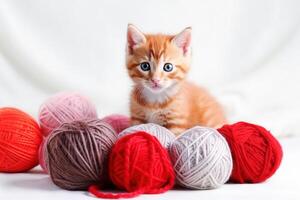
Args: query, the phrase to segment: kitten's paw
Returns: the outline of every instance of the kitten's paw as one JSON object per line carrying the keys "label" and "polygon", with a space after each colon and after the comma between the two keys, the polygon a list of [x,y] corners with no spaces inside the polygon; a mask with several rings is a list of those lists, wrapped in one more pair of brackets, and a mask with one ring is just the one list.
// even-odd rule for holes
{"label": "kitten's paw", "polygon": [[175,127],[173,128],[169,128],[170,131],[176,135],[174,136],[177,136],[184,132],[185,131],[187,130],[183,128],[179,128]]}
{"label": "kitten's paw", "polygon": [[130,123],[131,125],[131,126],[147,123],[143,120],[135,119],[131,119]]}

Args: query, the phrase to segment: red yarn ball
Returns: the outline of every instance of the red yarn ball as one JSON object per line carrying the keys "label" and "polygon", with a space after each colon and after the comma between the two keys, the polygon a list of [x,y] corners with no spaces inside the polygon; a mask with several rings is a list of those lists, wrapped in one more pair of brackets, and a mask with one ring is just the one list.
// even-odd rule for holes
{"label": "red yarn ball", "polygon": [[0,111],[0,172],[23,172],[28,170],[34,167],[38,164],[38,151],[40,144],[42,140],[42,135],[39,127],[35,120],[30,116],[22,111],[14,108],[1,108]]}
{"label": "red yarn ball", "polygon": [[109,174],[112,181],[118,188],[125,190],[130,193],[105,193],[98,191],[97,186],[90,186],[89,191],[96,196],[102,198],[127,198],[136,196],[143,193],[154,194],[162,193],[172,188],[175,183],[175,175],[168,153],[165,149],[155,137],[145,132],[136,132],[136,133],[125,136],[118,140],[111,151],[109,159]]}
{"label": "red yarn ball", "polygon": [[274,174],[278,168],[281,162],[283,154],[282,149],[280,144],[274,136],[268,131],[263,127],[256,125],[244,122],[239,122],[231,125],[225,125],[217,130],[226,138],[226,139],[230,147],[232,155],[233,161],[233,168],[231,176],[229,181],[240,183],[256,183],[263,182]]}

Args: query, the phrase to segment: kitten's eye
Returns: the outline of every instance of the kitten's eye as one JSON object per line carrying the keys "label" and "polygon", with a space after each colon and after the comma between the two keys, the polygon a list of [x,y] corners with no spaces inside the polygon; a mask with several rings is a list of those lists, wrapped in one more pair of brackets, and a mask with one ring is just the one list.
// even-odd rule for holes
{"label": "kitten's eye", "polygon": [[140,65],[141,70],[146,71],[150,71],[150,64],[147,62],[142,62]]}
{"label": "kitten's eye", "polygon": [[163,70],[167,72],[171,72],[173,69],[173,65],[170,63],[166,63],[163,68]]}

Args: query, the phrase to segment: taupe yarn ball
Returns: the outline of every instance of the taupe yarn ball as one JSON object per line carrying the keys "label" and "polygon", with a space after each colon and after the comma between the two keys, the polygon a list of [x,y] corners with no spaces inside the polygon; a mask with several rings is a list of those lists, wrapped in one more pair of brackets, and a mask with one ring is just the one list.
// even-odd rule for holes
{"label": "taupe yarn ball", "polygon": [[180,135],[172,144],[170,148],[170,154],[173,164],[177,182],[181,186],[192,189],[211,189],[219,187],[229,179],[232,169],[232,159],[229,147],[226,141],[220,133],[218,133],[215,129],[197,126],[190,129]]}
{"label": "taupe yarn ball", "polygon": [[48,137],[46,141],[46,147],[44,150],[46,167],[54,184],[64,189],[71,190],[86,190],[91,184],[105,185],[108,179],[107,174],[107,163],[108,155],[117,138],[117,135],[111,126],[104,122],[99,120],[87,120],[83,121],[76,121],[63,124],[52,132]]}
{"label": "taupe yarn ball", "polygon": [[120,138],[126,135],[134,133],[140,131],[144,131],[156,137],[165,148],[168,148],[175,138],[175,135],[170,131],[164,127],[153,123],[146,123],[148,124],[143,124],[132,126],[124,130],[120,133],[118,134],[118,138]]}

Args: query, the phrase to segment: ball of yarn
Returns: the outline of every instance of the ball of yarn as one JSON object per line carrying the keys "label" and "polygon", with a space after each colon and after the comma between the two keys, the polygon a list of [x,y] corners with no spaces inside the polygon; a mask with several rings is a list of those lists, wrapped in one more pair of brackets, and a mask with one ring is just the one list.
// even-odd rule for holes
{"label": "ball of yarn", "polygon": [[39,113],[39,121],[42,131],[43,135],[46,136],[52,131],[60,125],[65,122],[69,122],[77,120],[92,119],[98,118],[95,107],[87,98],[77,93],[73,93],[63,92],[64,93],[59,93],[49,98],[45,103],[41,105]]}
{"label": "ball of yarn", "polygon": [[161,143],[165,148],[168,148],[175,138],[175,135],[170,131],[164,127],[161,126],[153,123],[148,123],[146,124],[142,124],[133,126],[126,129],[121,132],[118,136],[118,138],[120,138],[126,135],[134,133],[138,131],[143,131],[148,133],[156,137]]}
{"label": "ball of yarn", "polygon": [[231,176],[229,181],[240,183],[258,183],[264,181],[273,175],[278,168],[281,162],[283,154],[281,146],[279,142],[274,138],[272,134],[263,127],[256,125],[244,122],[240,122],[230,125],[225,125],[218,130],[226,139],[231,149],[232,156],[233,160],[233,168]]}
{"label": "ball of yarn", "polygon": [[97,197],[106,198],[126,198],[136,196],[143,193],[152,194],[162,193],[173,187],[175,180],[175,176],[168,153],[161,145],[157,138],[145,132],[136,132],[136,133],[125,136],[117,141],[112,150],[109,157],[109,174],[112,181],[118,188],[125,190],[130,193],[116,193],[118,194],[100,192],[95,185],[90,187],[89,191]]}
{"label": "ball of yarn", "polygon": [[107,116],[102,119],[104,121],[110,124],[115,130],[118,133],[122,132],[122,131],[130,126],[130,118],[124,115],[117,114],[113,114],[108,116]]}
{"label": "ball of yarn", "polygon": [[170,154],[173,164],[178,184],[184,187],[192,189],[211,189],[216,188],[225,183],[229,179],[232,168],[232,160],[229,147],[225,139],[214,129],[196,126],[196,127],[190,129],[180,135],[172,144],[170,148]]}
{"label": "ball of yarn", "polygon": [[42,135],[39,127],[35,120],[30,116],[22,111],[14,108],[1,108],[0,111],[0,172],[23,172],[28,170],[34,167],[38,164],[38,151],[40,144],[42,140]]}
{"label": "ball of yarn", "polygon": [[108,154],[110,151],[117,138],[115,131],[106,123],[99,120],[85,120],[83,121],[75,121],[68,123],[64,123],[52,132],[52,134],[47,137],[45,152],[44,151],[46,167],[50,174],[52,181],[58,186],[64,189],[71,190],[83,190],[87,189],[89,185],[97,183],[104,186],[107,181],[107,162]]}
{"label": "ball of yarn", "polygon": [[45,158],[44,154],[46,146],[45,139],[43,139],[40,145],[38,154],[39,156],[39,163],[41,167],[44,172],[48,173],[48,171],[46,167]]}

